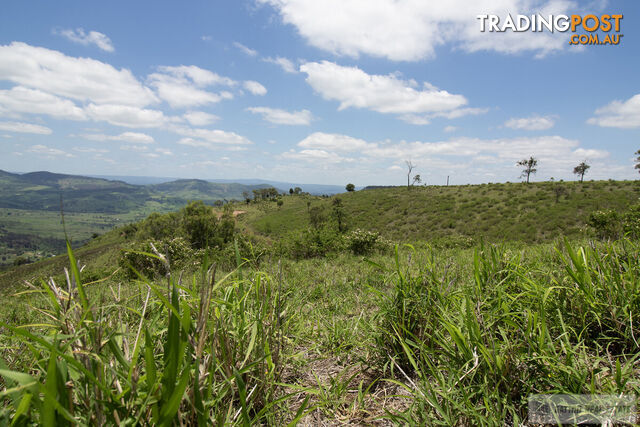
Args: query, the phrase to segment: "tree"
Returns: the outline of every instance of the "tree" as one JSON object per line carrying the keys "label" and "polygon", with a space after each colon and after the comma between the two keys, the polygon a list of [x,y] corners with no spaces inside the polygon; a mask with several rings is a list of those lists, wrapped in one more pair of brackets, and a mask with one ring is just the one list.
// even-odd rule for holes
{"label": "tree", "polygon": [[405,161],[406,164],[408,169],[407,176],[407,189],[411,188],[410,187],[410,179],[411,173],[415,166],[410,160]]}
{"label": "tree", "polygon": [[293,188],[290,188],[289,190],[289,194],[292,195],[293,195],[294,191]]}
{"label": "tree", "polygon": [[355,185],[351,183],[348,183],[345,188],[347,190],[345,191],[351,192],[355,191]]}
{"label": "tree", "polygon": [[346,216],[342,202],[340,198],[335,198],[332,203],[333,207],[332,211],[332,215],[337,223],[338,232],[343,233],[346,229],[345,218]]}
{"label": "tree", "polygon": [[526,182],[529,183],[530,175],[536,173],[537,171],[536,167],[538,162],[532,155],[529,159],[524,159],[518,162],[517,165],[524,167],[521,177],[526,177]]}
{"label": "tree", "polygon": [[248,204],[249,204],[251,200],[251,197],[249,192],[244,190],[242,194],[244,199],[247,205]]}
{"label": "tree", "polygon": [[413,178],[413,180],[412,185],[419,184],[422,182],[421,177],[419,174],[416,174]]}
{"label": "tree", "polygon": [[299,195],[302,191],[303,190],[299,187],[295,187],[294,190],[294,194]]}
{"label": "tree", "polygon": [[555,194],[555,202],[558,203],[561,196],[567,194],[567,191],[565,187],[561,185],[557,184],[555,186],[554,184],[553,190]]}
{"label": "tree", "polygon": [[584,175],[590,167],[591,166],[586,163],[586,161],[584,161],[574,168],[573,173],[579,176],[580,176],[580,182],[583,182],[583,179]]}
{"label": "tree", "polygon": [[636,157],[637,156],[635,161],[636,161],[635,167],[638,171],[640,174],[640,150],[639,150],[635,152]]}

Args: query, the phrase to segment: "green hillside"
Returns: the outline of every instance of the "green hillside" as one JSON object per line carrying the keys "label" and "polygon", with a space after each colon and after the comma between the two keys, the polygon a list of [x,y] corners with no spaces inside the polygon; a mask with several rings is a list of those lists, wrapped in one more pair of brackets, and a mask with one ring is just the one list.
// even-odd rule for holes
{"label": "green hillside", "polygon": [[114,214],[119,213],[125,213],[141,207],[154,196],[146,187],[130,185],[120,181],[114,181],[70,175],[56,174],[48,172],[34,172],[20,175],[5,173],[0,176],[0,208],[7,208],[29,210],[60,211],[61,197],[66,212],[88,212]]}
{"label": "green hillside", "polygon": [[251,193],[253,189],[266,187],[263,185],[249,185],[226,183],[214,183],[198,180],[182,180],[156,185],[133,185],[120,181],[45,172],[18,174],[0,171],[0,266],[13,263],[17,257],[30,260],[45,258],[64,251],[65,247],[64,235],[60,213],[62,207],[68,232],[76,245],[87,242],[92,236],[103,233],[117,226],[141,220],[153,212],[163,213],[177,210],[192,200],[202,200],[209,204],[225,200],[242,199],[244,192]]}
{"label": "green hillside", "polygon": [[235,183],[214,183],[202,180],[194,179],[182,179],[175,181],[152,185],[148,186],[150,190],[164,195],[170,197],[181,200],[185,203],[189,201],[197,200],[201,200],[209,204],[219,200],[230,200],[234,199],[239,200],[243,199],[243,191],[251,194],[253,189],[270,187],[266,184],[256,185],[247,185]]}
{"label": "green hillside", "polygon": [[327,222],[331,221],[332,204],[336,197],[341,200],[346,214],[346,225],[352,229],[358,228],[378,232],[388,238],[399,241],[429,240],[459,236],[492,241],[515,240],[531,242],[549,241],[561,235],[580,236],[590,212],[610,208],[621,212],[640,198],[640,181],[594,181],[581,183],[576,182],[506,183],[458,186],[443,186],[382,188],[346,193],[329,198],[286,196],[282,206],[250,207],[241,220],[248,227],[273,238],[310,226],[310,211],[316,207]]}
{"label": "green hillside", "polygon": [[[230,204],[221,211],[199,202],[109,231],[66,256],[58,256],[0,272],[0,292],[5,302],[0,308],[0,424],[57,424],[163,424],[269,425],[526,425],[529,395],[538,394],[640,395],[640,329],[634,315],[640,311],[640,212],[636,182],[591,182],[583,183],[500,184],[454,187],[388,188],[348,193],[331,198],[295,195],[269,200]],[[615,209],[620,215],[608,214],[627,234],[601,240],[583,225],[595,209]],[[335,211],[341,209],[346,230],[338,231]]]}

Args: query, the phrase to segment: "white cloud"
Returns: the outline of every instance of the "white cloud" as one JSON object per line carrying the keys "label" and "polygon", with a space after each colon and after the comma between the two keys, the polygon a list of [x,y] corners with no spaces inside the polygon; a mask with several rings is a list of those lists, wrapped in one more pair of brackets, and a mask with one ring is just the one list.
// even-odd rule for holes
{"label": "white cloud", "polygon": [[87,34],[81,27],[75,30],[71,29],[59,30],[53,30],[54,34],[60,35],[73,42],[81,44],[86,46],[94,43],[98,48],[108,52],[113,52],[115,49],[110,39],[105,34],[95,31],[91,31]]}
{"label": "white cloud", "polygon": [[74,147],[73,150],[78,152],[85,153],[95,153],[104,154],[109,152],[109,150],[96,148],[78,147]]}
{"label": "white cloud", "polygon": [[549,129],[553,127],[555,123],[554,117],[550,116],[539,116],[535,115],[527,118],[512,118],[508,120],[504,123],[504,126],[512,129],[523,130],[533,130],[531,131],[545,130]]}
{"label": "white cloud", "polygon": [[370,75],[356,67],[344,67],[328,61],[304,63],[299,69],[308,75],[306,79],[307,83],[326,100],[335,100],[340,102],[339,110],[350,108],[364,108],[383,113],[401,114],[420,113],[434,113],[451,112],[465,105],[467,101],[464,96],[453,94],[443,90],[439,90],[425,82],[422,88],[418,88],[417,82],[410,80],[402,80],[394,75]]}
{"label": "white cloud", "polygon": [[191,137],[187,137],[179,140],[177,143],[181,145],[189,146],[199,148],[205,148],[211,150],[219,150],[221,149],[233,151],[243,151],[247,149],[245,146],[239,145],[231,145],[227,143],[215,141],[215,142],[190,138]]}
{"label": "white cloud", "polygon": [[143,145],[122,145],[121,144],[120,149],[124,151],[141,152],[141,153],[146,152],[148,151],[148,147],[147,147]]}
{"label": "white cloud", "polygon": [[454,126],[447,126],[442,130],[447,133],[455,132],[458,128]]}
{"label": "white cloud", "polygon": [[297,144],[298,146],[309,149],[319,149],[331,151],[366,151],[377,147],[377,144],[373,143],[369,143],[364,140],[340,134],[331,134],[320,132],[315,132],[304,139]]}
{"label": "white cloud", "polygon": [[169,156],[173,155],[173,152],[171,150],[164,148],[156,148],[156,152],[161,154],[164,155]]}
{"label": "white cloud", "polygon": [[94,134],[86,134],[78,135],[83,138],[94,141],[120,141],[141,144],[150,144],[155,142],[152,136],[143,133],[133,132],[125,132],[118,135]]}
{"label": "white cloud", "polygon": [[213,85],[234,86],[238,83],[227,77],[221,76],[208,70],[195,66],[186,66],[183,65],[179,66],[162,66],[158,67],[160,72],[180,78],[188,79],[198,86],[209,86]]}
{"label": "white cloud", "polygon": [[44,145],[32,145],[27,151],[29,152],[47,156],[58,156],[71,157],[75,157],[73,154],[67,153],[61,150],[53,148],[48,147]]}
{"label": "white cloud", "polygon": [[39,90],[26,88],[22,86],[16,86],[9,90],[0,90],[0,112],[14,113],[43,114],[51,116],[58,119],[79,120],[87,120],[87,116],[85,112],[71,101],[67,99],[63,99]]}
{"label": "white cloud", "polygon": [[166,119],[162,111],[157,110],[145,109],[123,105],[102,105],[90,104],[84,109],[93,120],[104,121],[117,126],[136,128],[149,128],[160,127],[165,123]]}
{"label": "white cloud", "polygon": [[319,162],[326,163],[332,163],[353,162],[353,159],[346,158],[334,153],[323,150],[302,150],[298,152],[291,151],[283,153],[281,156],[286,159],[297,160],[301,160],[313,163]]}
{"label": "white cloud", "polygon": [[631,129],[640,127],[640,94],[637,94],[625,101],[621,101],[617,100],[595,111],[595,117],[590,118],[587,123],[604,127],[611,127],[623,129]]}
{"label": "white cloud", "polygon": [[554,174],[571,171],[575,163],[586,159],[606,159],[609,155],[607,151],[581,148],[578,141],[556,136],[526,137],[502,139],[457,138],[446,141],[429,142],[417,141],[392,141],[370,142],[345,135],[315,132],[298,143],[299,151],[292,150],[280,154],[284,158],[313,162],[323,160],[334,162],[352,162],[357,161],[364,164],[395,163],[411,159],[425,167],[454,169],[459,168],[468,168],[474,163],[479,170],[478,165],[503,165],[509,177],[517,161],[533,155],[540,160],[541,167]]}
{"label": "white cloud", "polygon": [[266,94],[267,90],[263,85],[258,82],[254,81],[245,81],[243,85],[245,89],[252,93],[254,95],[262,96]]}
{"label": "white cloud", "polygon": [[266,62],[275,64],[279,66],[284,71],[288,73],[297,73],[298,71],[296,67],[292,61],[284,57],[277,57],[273,58],[271,57],[262,59]]}
{"label": "white cloud", "polygon": [[198,111],[189,111],[183,115],[183,118],[188,121],[191,125],[196,126],[206,126],[213,123],[219,119],[219,117],[215,115],[204,112]]}
{"label": "white cloud", "polygon": [[245,137],[235,133],[221,130],[216,130],[197,128],[193,128],[178,126],[170,126],[169,130],[184,137],[178,143],[183,145],[200,146],[206,146],[201,143],[208,143],[207,147],[213,147],[214,144],[231,145],[239,146],[244,145],[252,145],[251,141]]}
{"label": "white cloud", "polygon": [[0,46],[0,80],[6,80],[28,88],[41,90],[50,94],[83,102],[92,102],[98,104],[116,104],[141,107],[157,102],[157,98],[150,89],[144,86],[126,69],[119,70],[108,64],[89,58],[78,58],[67,56],[60,52],[19,42],[14,42],[9,45]]}
{"label": "white cloud", "polygon": [[253,57],[255,57],[258,53],[257,51],[246,46],[238,42],[234,42],[233,45],[246,55]]}
{"label": "white cloud", "polygon": [[308,43],[318,48],[335,54],[356,57],[363,54],[386,58],[396,61],[415,61],[435,56],[436,47],[448,45],[468,51],[490,50],[505,53],[530,51],[540,55],[563,49],[566,42],[566,35],[543,33],[481,33],[477,15],[495,13],[502,16],[511,11],[523,14],[539,13],[544,15],[577,12],[577,6],[574,2],[561,0],[449,0],[445,2],[409,0],[330,0],[318,1],[296,0],[255,0],[260,4],[269,4],[279,12],[284,23],[293,25]]}
{"label": "white cloud", "polygon": [[246,109],[255,114],[261,114],[264,120],[275,124],[294,125],[309,125],[314,117],[309,110],[304,110],[289,112],[285,110],[265,107],[251,107]]}
{"label": "white cloud", "polygon": [[35,134],[48,135],[52,133],[51,129],[44,126],[21,122],[14,122],[6,121],[4,122],[0,122],[0,131],[4,131],[24,133],[30,133]]}
{"label": "white cloud", "polygon": [[147,79],[149,84],[156,89],[159,97],[175,108],[181,108],[199,106],[219,102],[224,99],[228,99],[234,97],[230,92],[217,93],[211,92],[204,89],[205,87],[214,85],[233,86],[237,83],[231,79],[219,75],[208,70],[195,66],[179,66],[175,67],[163,66],[158,68],[160,72],[149,75]]}

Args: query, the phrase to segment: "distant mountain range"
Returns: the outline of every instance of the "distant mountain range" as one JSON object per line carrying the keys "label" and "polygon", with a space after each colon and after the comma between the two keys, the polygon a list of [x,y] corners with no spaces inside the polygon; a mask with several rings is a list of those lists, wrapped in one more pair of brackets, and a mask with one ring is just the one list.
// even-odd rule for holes
{"label": "distant mountain range", "polygon": [[[281,192],[287,192],[291,188],[299,187],[304,191],[314,195],[321,195],[325,194],[330,195],[345,192],[345,187],[337,185],[311,184],[307,184],[257,179],[208,179],[204,181],[215,183],[233,183],[242,184],[250,186],[261,185],[266,185],[275,187]],[[118,180],[135,185],[140,185],[159,184],[179,180],[178,178],[164,177],[130,176],[91,175],[92,177],[113,180]]]}
{"label": "distant mountain range", "polygon": [[243,199],[243,192],[251,192],[255,189],[269,187],[269,184],[250,185],[238,183],[215,183],[202,180],[186,179],[143,185],[127,183],[121,176],[119,180],[74,175],[58,174],[44,171],[18,174],[0,170],[0,208],[56,211],[60,209],[61,198],[65,212],[123,213],[133,211],[151,202],[155,202],[178,208],[192,200],[202,200],[206,203],[211,204],[218,200]]}

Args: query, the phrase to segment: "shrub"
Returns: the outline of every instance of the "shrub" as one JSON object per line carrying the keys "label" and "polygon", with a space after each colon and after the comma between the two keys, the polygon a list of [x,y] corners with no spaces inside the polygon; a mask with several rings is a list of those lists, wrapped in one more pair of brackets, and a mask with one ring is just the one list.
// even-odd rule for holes
{"label": "shrub", "polygon": [[326,227],[317,229],[310,228],[290,235],[279,242],[276,251],[279,255],[283,255],[297,260],[325,256],[330,253],[337,252],[343,249],[342,238],[333,230]]}
{"label": "shrub", "polygon": [[[137,229],[138,237],[142,239],[153,239],[158,240],[168,238],[176,235],[179,231],[181,220],[180,216],[177,212],[165,214],[161,214],[154,212],[141,223]],[[136,231],[134,228],[126,228],[123,232],[126,237]]]}
{"label": "shrub", "polygon": [[627,213],[625,213],[623,220],[623,230],[626,236],[637,239],[640,238],[640,204],[635,204],[637,205],[632,206]]}
{"label": "shrub", "polygon": [[602,239],[614,239],[618,237],[620,233],[620,221],[618,213],[610,209],[605,210],[599,210],[591,213],[587,222],[590,227],[592,227],[598,237]]}
{"label": "shrub", "polygon": [[165,276],[168,272],[165,265],[154,252],[152,245],[167,259],[171,268],[180,268],[184,267],[186,263],[196,255],[196,253],[184,238],[178,237],[177,238],[160,240],[155,241],[149,240],[128,250],[123,251],[119,259],[118,263],[128,277],[133,278],[137,277],[132,268],[141,274],[146,277],[153,278]]}
{"label": "shrub", "polygon": [[367,231],[359,229],[355,229],[344,237],[346,247],[355,255],[366,255],[371,253],[379,246],[384,245],[383,240],[379,233]]}

